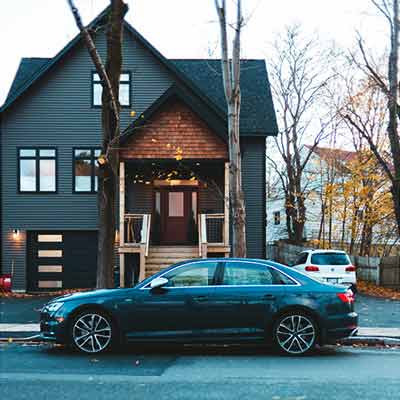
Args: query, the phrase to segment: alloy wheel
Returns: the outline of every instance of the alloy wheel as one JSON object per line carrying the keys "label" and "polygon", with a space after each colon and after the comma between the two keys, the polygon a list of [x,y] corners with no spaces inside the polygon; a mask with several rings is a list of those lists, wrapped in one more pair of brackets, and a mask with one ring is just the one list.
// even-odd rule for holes
{"label": "alloy wheel", "polygon": [[76,347],[80,350],[87,353],[97,353],[106,349],[110,344],[112,336],[112,330],[111,325],[107,318],[100,314],[94,313],[87,313],[89,314],[84,314],[78,317],[74,323],[72,331],[73,341]]}
{"label": "alloy wheel", "polygon": [[277,342],[281,348],[281,349],[290,354],[304,354],[312,348],[315,342],[316,336],[316,331],[314,323],[306,316],[299,314],[293,314],[281,319],[276,328],[275,333]]}

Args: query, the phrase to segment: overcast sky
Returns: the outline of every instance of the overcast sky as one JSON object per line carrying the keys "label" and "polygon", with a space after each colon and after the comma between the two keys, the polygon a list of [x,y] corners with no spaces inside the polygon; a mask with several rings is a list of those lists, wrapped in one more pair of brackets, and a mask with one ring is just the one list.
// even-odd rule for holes
{"label": "overcast sky", "polygon": [[[343,47],[351,47],[354,42],[356,28],[365,33],[370,47],[377,49],[385,44],[383,37],[386,28],[381,19],[375,18],[369,0],[243,0],[245,16],[251,16],[243,34],[243,57],[252,58],[266,58],[268,63],[268,44],[272,42],[276,34],[282,31],[284,26],[296,22],[301,23],[308,32],[319,32],[320,37],[327,41],[334,40]],[[4,101],[18,66],[21,57],[52,57],[70,40],[76,35],[77,30],[65,0],[0,0],[0,105]],[[170,58],[200,58],[218,55],[218,30],[213,0],[126,0],[130,7],[127,20],[155,46],[161,53]],[[76,0],[76,4],[80,10],[86,24],[109,4],[109,0]],[[228,0],[227,5],[233,8],[235,0]]]}

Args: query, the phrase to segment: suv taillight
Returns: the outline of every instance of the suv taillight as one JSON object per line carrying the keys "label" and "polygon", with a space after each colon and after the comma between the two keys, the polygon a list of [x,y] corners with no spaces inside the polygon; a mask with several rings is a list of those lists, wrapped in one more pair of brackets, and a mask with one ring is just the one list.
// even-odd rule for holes
{"label": "suv taillight", "polygon": [[353,292],[349,291],[348,291],[344,293],[337,293],[337,297],[344,303],[350,303],[348,304],[354,303],[354,296]]}
{"label": "suv taillight", "polygon": [[346,267],[345,271],[348,272],[354,272],[356,271],[356,267],[352,265],[351,265],[347,267]]}
{"label": "suv taillight", "polygon": [[319,272],[319,267],[315,266],[306,266],[305,269],[305,271],[310,272]]}

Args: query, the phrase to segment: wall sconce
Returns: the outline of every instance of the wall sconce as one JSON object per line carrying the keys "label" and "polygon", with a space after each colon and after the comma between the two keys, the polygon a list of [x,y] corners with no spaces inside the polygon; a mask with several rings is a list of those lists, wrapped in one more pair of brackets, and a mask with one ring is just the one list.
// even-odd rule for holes
{"label": "wall sconce", "polygon": [[119,231],[117,228],[115,231],[115,243],[119,243],[120,238]]}
{"label": "wall sconce", "polygon": [[13,238],[14,240],[18,240],[20,236],[20,230],[18,229],[13,229],[13,234],[12,232]]}

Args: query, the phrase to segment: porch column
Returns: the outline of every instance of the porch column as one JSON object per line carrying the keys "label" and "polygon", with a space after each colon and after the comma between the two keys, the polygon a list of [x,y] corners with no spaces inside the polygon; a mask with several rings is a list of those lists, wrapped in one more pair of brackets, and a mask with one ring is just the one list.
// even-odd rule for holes
{"label": "porch column", "polygon": [[225,246],[229,246],[230,242],[229,235],[229,229],[230,209],[230,203],[229,172],[230,174],[229,169],[230,164],[229,162],[225,162],[224,185],[224,244]]}
{"label": "porch column", "polygon": [[[125,210],[125,163],[120,161],[119,170],[119,211],[120,215],[119,234],[120,241],[119,244],[120,247],[124,246],[125,240],[124,236],[125,232],[124,228]],[[120,260],[120,287],[125,287],[125,254],[121,252],[119,256]]]}

